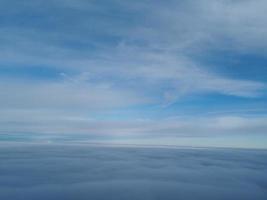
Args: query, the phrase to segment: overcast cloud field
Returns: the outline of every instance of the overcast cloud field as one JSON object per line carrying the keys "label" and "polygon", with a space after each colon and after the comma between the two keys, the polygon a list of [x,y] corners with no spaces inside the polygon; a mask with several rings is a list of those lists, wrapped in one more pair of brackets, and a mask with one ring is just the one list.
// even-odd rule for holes
{"label": "overcast cloud field", "polygon": [[107,199],[150,200],[154,199],[171,200],[183,199],[187,200],[200,199],[214,200],[220,199],[267,200],[267,150],[249,150],[206,148],[170,148],[120,147],[106,147],[87,145],[81,145],[45,144],[41,145],[27,144],[9,144],[0,146],[0,200],[43,200],[47,199],[52,200],[60,199],[69,200],[103,200]]}

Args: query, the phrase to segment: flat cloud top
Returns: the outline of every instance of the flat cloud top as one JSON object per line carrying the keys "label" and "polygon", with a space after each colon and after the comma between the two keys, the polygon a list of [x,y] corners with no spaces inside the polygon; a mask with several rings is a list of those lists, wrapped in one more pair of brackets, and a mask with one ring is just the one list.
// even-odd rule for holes
{"label": "flat cloud top", "polygon": [[14,145],[8,146],[4,145],[0,147],[0,198],[16,200],[23,199],[83,199],[147,199],[175,199],[179,198],[191,200],[200,198],[209,199],[266,199],[267,175],[267,151],[222,149],[168,149],[146,148],[131,148],[91,147],[84,145]]}

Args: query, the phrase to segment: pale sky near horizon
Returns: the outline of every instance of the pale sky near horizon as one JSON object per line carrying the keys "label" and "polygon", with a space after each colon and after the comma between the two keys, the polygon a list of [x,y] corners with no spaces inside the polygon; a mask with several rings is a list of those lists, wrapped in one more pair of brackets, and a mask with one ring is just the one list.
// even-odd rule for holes
{"label": "pale sky near horizon", "polygon": [[94,142],[136,143],[141,144],[228,147],[267,148],[267,19],[266,15],[267,0],[138,0],[134,1],[118,0],[19,0],[0,0],[0,141],[34,140],[43,141],[72,141],[83,140]]}

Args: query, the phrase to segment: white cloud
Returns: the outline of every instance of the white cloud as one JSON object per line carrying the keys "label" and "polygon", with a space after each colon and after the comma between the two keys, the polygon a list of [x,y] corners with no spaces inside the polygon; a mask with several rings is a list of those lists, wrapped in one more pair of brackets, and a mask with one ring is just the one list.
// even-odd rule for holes
{"label": "white cloud", "polygon": [[15,109],[10,108],[8,109],[2,109],[0,120],[1,128],[0,133],[15,133],[26,132],[39,134],[46,133],[58,135],[59,134],[83,134],[89,136],[98,136],[105,137],[116,136],[123,138],[128,136],[139,139],[146,138],[168,138],[214,136],[229,136],[239,134],[244,136],[249,135],[265,134],[267,129],[267,118],[263,116],[261,117],[243,117],[235,115],[208,116],[206,117],[201,116],[197,117],[185,118],[155,119],[124,119],[117,120],[113,119],[95,119],[91,109],[84,109],[84,111],[67,109],[60,110],[52,109]]}
{"label": "white cloud", "polygon": [[0,107],[3,108],[37,109],[41,109],[78,110],[83,110],[85,109],[94,110],[123,107],[131,105],[146,103],[148,100],[130,91],[119,89],[107,84],[98,84],[75,79],[68,81],[44,81],[46,82],[38,81],[29,81],[25,82],[22,80],[7,80],[1,81],[0,88]]}
{"label": "white cloud", "polygon": [[[266,1],[261,0],[249,1],[212,0],[152,2],[148,1],[136,2],[114,1],[108,6],[98,3],[89,3],[85,1],[47,1],[46,6],[39,1],[30,1],[26,3],[17,3],[15,7],[12,1],[5,2],[0,7],[4,22],[0,29],[0,65],[9,67],[46,66],[61,71],[61,79],[55,81],[47,80],[36,81],[21,79],[8,78],[0,80],[0,108],[6,115],[1,117],[2,131],[9,131],[64,132],[97,132],[102,133],[107,132],[123,134],[128,133],[150,133],[165,132],[179,135],[186,133],[191,134],[209,132],[249,132],[266,130],[265,119],[256,119],[257,123],[250,119],[233,120],[230,124],[228,118],[219,120],[207,119],[198,121],[180,122],[104,122],[87,121],[87,116],[94,112],[131,106],[149,104],[170,104],[187,95],[215,93],[219,94],[250,98],[258,97],[263,94],[266,85],[262,82],[234,79],[213,72],[212,66],[206,66],[195,58],[194,54],[207,54],[213,50],[230,50],[239,53],[253,53],[262,55],[266,52],[267,42],[266,37],[267,33],[265,12],[267,5]],[[36,23],[35,18],[27,17],[26,13],[31,13],[35,16],[39,16],[43,23]],[[20,23],[19,19],[26,23]]]}
{"label": "white cloud", "polygon": [[[215,93],[245,97],[257,97],[266,86],[259,82],[244,80],[235,80],[212,73],[212,66],[202,66],[191,54],[205,54],[205,50],[212,49],[222,50],[229,47],[238,52],[240,49],[247,52],[254,51],[258,53],[264,52],[266,38],[265,17],[264,11],[267,5],[264,1],[231,1],[223,0],[219,1],[201,0],[202,1],[175,2],[152,4],[148,2],[126,3],[118,1],[113,2],[114,7],[119,10],[123,8],[129,12],[129,19],[138,20],[138,23],[128,23],[115,17],[101,19],[95,12],[107,12],[105,5],[89,4],[84,1],[67,1],[64,5],[61,1],[48,4],[44,11],[44,17],[49,23],[50,19],[46,15],[50,8],[59,9],[75,28],[72,33],[68,33],[64,24],[55,21],[56,29],[47,28],[43,31],[44,27],[8,26],[1,28],[2,47],[0,48],[2,64],[10,64],[15,63],[23,66],[28,65],[42,65],[74,71],[78,73],[89,73],[94,77],[100,78],[109,84],[113,84],[117,87],[123,87],[128,90],[133,90],[150,95],[156,95],[168,104],[174,102],[183,95],[195,93]],[[69,8],[87,10],[92,12],[76,14]],[[112,42],[103,43],[102,40],[112,37],[120,38]],[[81,49],[68,44],[83,43],[85,47]],[[26,8],[15,7],[17,13],[24,13]],[[88,27],[91,18],[95,18],[95,22]],[[95,38],[95,32],[100,34],[99,39]],[[79,23],[73,21],[80,19]],[[112,31],[109,30],[112,24]],[[143,16],[146,20],[142,21]]]}

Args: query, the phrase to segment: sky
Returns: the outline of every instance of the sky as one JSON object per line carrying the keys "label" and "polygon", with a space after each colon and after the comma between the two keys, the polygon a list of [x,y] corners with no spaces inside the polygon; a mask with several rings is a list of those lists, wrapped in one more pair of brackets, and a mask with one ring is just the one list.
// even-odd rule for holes
{"label": "sky", "polygon": [[78,141],[165,145],[259,148],[267,148],[267,19],[266,14],[267,2],[263,0],[140,0],[133,1],[117,0],[19,0],[0,0],[0,141],[17,141],[24,140],[50,142],[57,141]]}

